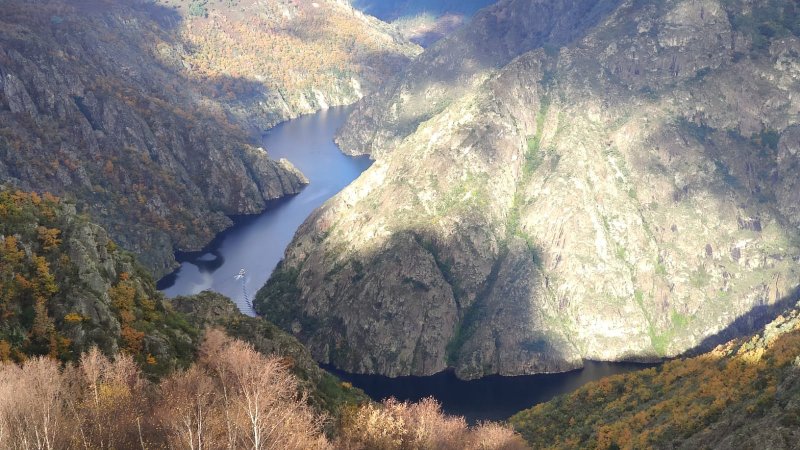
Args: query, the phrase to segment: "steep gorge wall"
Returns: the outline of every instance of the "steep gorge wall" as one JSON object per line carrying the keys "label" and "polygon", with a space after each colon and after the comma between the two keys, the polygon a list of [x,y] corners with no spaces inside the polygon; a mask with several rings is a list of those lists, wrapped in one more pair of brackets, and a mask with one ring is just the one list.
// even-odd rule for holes
{"label": "steep gorge wall", "polygon": [[[451,366],[462,378],[556,371],[579,367],[583,358],[602,360],[644,360],[675,355],[703,344],[738,322],[759,319],[790,301],[800,279],[800,247],[793,167],[797,167],[796,131],[800,118],[798,64],[800,46],[791,2],[774,2],[760,9],[748,9],[734,2],[676,0],[667,2],[623,2],[574,39],[524,53],[474,86],[456,82],[439,92],[447,99],[441,112],[415,108],[407,99],[424,99],[427,92],[393,91],[364,104],[349,122],[357,127],[349,139],[371,152],[377,162],[357,181],[312,216],[299,231],[276,275],[258,295],[259,311],[297,335],[318,359],[352,371],[391,375],[430,374]],[[485,11],[501,17],[521,17],[514,2],[502,2]],[[462,38],[454,35],[437,46],[442,55],[450,48],[464,61]],[[398,134],[385,113],[415,118]],[[404,82],[421,84],[448,71],[431,70]],[[483,47],[500,45],[491,40],[503,32],[487,34]],[[766,38],[763,27],[776,28]]]}
{"label": "steep gorge wall", "polygon": [[[48,191],[73,200],[79,209],[104,226],[121,246],[135,252],[157,277],[169,272],[175,265],[173,251],[197,251],[233,222],[227,216],[260,213],[269,201],[298,192],[307,181],[288,161],[271,161],[267,151],[252,145],[251,129],[261,130],[287,118],[332,104],[352,102],[406,62],[417,48],[390,35],[388,26],[336,2],[325,2],[321,12],[309,4],[285,18],[272,2],[213,8],[205,18],[151,2],[90,1],[77,3],[52,0],[37,2],[4,1],[0,43],[0,182],[27,190]],[[322,52],[331,57],[351,58],[356,72],[342,77],[331,73],[331,66],[320,66]],[[333,98],[324,87],[339,84],[360,85],[361,92]],[[253,27],[271,27],[272,34],[251,33],[236,47],[229,40]],[[314,30],[324,33],[317,41],[295,36]],[[311,42],[300,50],[273,44],[291,42]],[[272,102],[266,97],[282,91],[281,102]],[[302,102],[310,91],[320,102]]]}

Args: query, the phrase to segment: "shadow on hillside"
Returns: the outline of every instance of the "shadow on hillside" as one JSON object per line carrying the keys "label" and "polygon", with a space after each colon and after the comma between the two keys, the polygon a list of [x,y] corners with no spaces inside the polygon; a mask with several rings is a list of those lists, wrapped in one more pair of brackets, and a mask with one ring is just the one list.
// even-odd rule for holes
{"label": "shadow on hillside", "polygon": [[793,292],[771,305],[760,305],[755,307],[745,314],[739,317],[724,329],[717,333],[704,339],[700,344],[684,353],[682,356],[689,357],[708,352],[717,346],[724,344],[732,340],[752,335],[760,332],[768,324],[773,321],[780,315],[796,306],[800,298],[800,286],[793,291]]}
{"label": "shadow on hillside", "polygon": [[160,25],[163,28],[169,30],[177,30],[183,21],[183,18],[179,12],[174,8],[159,5],[151,1],[146,1],[139,4],[134,4],[134,8],[140,8],[148,14],[150,18]]}

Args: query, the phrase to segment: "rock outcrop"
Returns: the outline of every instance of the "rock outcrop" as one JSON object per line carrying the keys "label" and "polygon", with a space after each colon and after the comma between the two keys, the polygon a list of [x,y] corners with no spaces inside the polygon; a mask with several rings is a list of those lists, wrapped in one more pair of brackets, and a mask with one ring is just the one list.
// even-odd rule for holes
{"label": "rock outcrop", "polygon": [[188,364],[192,359],[198,332],[192,328],[180,326],[182,320],[163,303],[152,279],[131,254],[123,250],[114,243],[103,228],[76,214],[74,206],[48,194],[43,196],[0,188],[0,317],[0,360],[24,361],[29,356],[46,354],[64,361],[74,361],[94,345],[110,356],[124,350],[130,354],[152,375],[161,375]]}
{"label": "rock outcrop", "polygon": [[799,35],[797,9],[791,1],[759,5],[711,0],[518,2],[504,0],[478,14],[470,27],[438,43],[377,96],[362,103],[339,140],[350,153],[370,153],[377,162],[351,186],[331,200],[302,226],[277,273],[258,295],[257,310],[306,342],[315,358],[349,371],[391,375],[430,374],[453,366],[461,378],[567,370],[581,365],[581,360],[648,360],[680,354],[754,315],[770,314],[792,299],[800,278],[800,216],[797,209],[797,131],[800,119]]}

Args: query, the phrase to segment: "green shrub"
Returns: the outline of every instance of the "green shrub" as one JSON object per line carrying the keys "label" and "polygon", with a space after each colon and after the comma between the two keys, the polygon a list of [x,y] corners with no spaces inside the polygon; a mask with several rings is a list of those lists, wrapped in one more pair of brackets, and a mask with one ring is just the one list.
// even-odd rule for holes
{"label": "green shrub", "polygon": [[188,11],[191,16],[200,17],[207,17],[208,15],[207,5],[208,1],[206,0],[192,0],[189,6]]}

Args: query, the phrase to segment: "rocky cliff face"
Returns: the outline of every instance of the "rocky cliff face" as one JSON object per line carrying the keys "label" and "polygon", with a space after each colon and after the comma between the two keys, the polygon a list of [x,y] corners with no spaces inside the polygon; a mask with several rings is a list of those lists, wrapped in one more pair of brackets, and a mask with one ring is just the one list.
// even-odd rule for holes
{"label": "rocky cliff face", "polygon": [[118,3],[5,2],[0,38],[0,179],[27,190],[48,191],[77,200],[78,210],[88,212],[124,247],[139,254],[143,262],[159,276],[172,267],[174,249],[198,249],[232,222],[225,215],[260,212],[268,200],[298,192],[305,180],[289,163],[270,160],[266,152],[249,144],[248,136],[225,119],[224,114],[201,96],[174,67],[165,66],[156,57],[156,48],[174,40],[143,9]]}
{"label": "rocky cliff face", "polygon": [[604,2],[501,2],[476,16],[477,25],[439,43],[381,95],[360,105],[341,141],[350,151],[371,153],[377,162],[357,181],[314,214],[299,231],[278,272],[258,296],[258,311],[296,333],[318,359],[352,371],[391,375],[430,374],[452,365],[462,378],[565,370],[580,366],[582,358],[602,360],[644,360],[678,354],[699,345],[740,318],[785,302],[800,279],[800,235],[794,172],[798,166],[797,131],[800,120],[800,42],[796,8],[791,1],[752,5],[736,1]]}
{"label": "rocky cliff face", "polygon": [[356,155],[369,154],[376,158],[391,151],[421,124],[440,113],[457,99],[474,90],[484,82],[491,72],[503,66],[524,52],[547,45],[549,49],[555,49],[578,36],[616,5],[616,1],[577,0],[551,1],[520,1],[499,2],[477,13],[467,28],[463,27],[450,38],[427,50],[377,93],[361,101],[336,140],[345,153]]}
{"label": "rocky cliff face", "polygon": [[[270,161],[267,151],[253,146],[247,128],[263,129],[281,120],[331,105],[352,102],[374,87],[379,79],[395,72],[418,48],[388,35],[389,27],[338,2],[321,2],[322,7],[264,4],[213,7],[202,16],[148,2],[93,1],[76,3],[55,0],[40,2],[4,1],[0,32],[0,180],[26,190],[49,191],[75,200],[78,208],[103,225],[122,246],[135,252],[158,277],[174,267],[173,250],[198,250],[232,222],[226,216],[261,212],[269,200],[296,193],[307,180],[286,161]],[[313,30],[323,34],[315,41],[297,35]],[[353,73],[336,73],[339,63],[354,66]]]}

